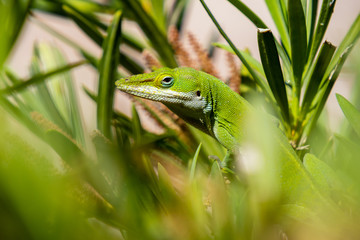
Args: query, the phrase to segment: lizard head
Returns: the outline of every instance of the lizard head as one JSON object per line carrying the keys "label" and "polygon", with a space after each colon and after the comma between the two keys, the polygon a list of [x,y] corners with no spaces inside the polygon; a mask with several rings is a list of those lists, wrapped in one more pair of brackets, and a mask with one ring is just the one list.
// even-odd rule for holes
{"label": "lizard head", "polygon": [[191,68],[178,68],[172,69],[166,68],[162,68],[150,73],[140,74],[117,80],[116,83],[117,88],[124,92],[128,93],[132,95],[147,99],[164,103],[166,105],[174,107],[184,107],[188,109],[197,110],[204,109],[206,102],[203,92],[203,82],[200,78],[199,72]]}

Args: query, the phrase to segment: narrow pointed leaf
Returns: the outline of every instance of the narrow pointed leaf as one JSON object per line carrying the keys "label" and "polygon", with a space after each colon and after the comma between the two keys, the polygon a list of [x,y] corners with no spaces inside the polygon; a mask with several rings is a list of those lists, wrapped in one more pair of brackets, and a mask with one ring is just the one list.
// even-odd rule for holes
{"label": "narrow pointed leaf", "polygon": [[35,85],[41,83],[46,80],[46,79],[55,75],[58,74],[65,72],[82,65],[86,63],[85,61],[81,61],[76,63],[70,64],[68,64],[52,71],[50,71],[46,73],[42,73],[35,75],[29,79],[25,80],[24,80],[13,86],[5,89],[0,90],[0,95],[7,95],[14,92],[21,91],[30,86]]}
{"label": "narrow pointed leaf", "polygon": [[316,20],[318,7],[318,0],[311,0],[309,4],[308,3],[308,8],[306,16],[307,35],[308,37],[308,51],[311,50],[311,42],[312,42],[315,29]]}
{"label": "narrow pointed leaf", "polygon": [[345,116],[349,122],[350,124],[358,135],[360,138],[360,111],[352,104],[342,96],[338,94],[336,94],[336,97],[339,104]]}
{"label": "narrow pointed leaf", "polygon": [[135,15],[135,19],[139,25],[151,42],[152,45],[162,59],[164,65],[170,67],[176,67],[177,65],[173,52],[172,48],[167,40],[166,33],[161,30],[156,24],[153,20],[142,7],[138,0],[124,0],[123,2],[127,9],[131,11]]}
{"label": "narrow pointed leaf", "polygon": [[263,65],[266,77],[272,92],[275,98],[281,109],[285,121],[289,121],[289,109],[287,96],[285,86],[284,80],[281,67],[277,50],[272,32],[268,29],[258,29],[258,43],[262,64]]}
{"label": "narrow pointed leaf", "polygon": [[265,23],[261,20],[259,16],[254,13],[248,6],[241,1],[239,0],[227,0],[232,4],[240,11],[250,20],[252,21],[257,28],[268,28]]}
{"label": "narrow pointed leaf", "polygon": [[308,83],[303,100],[302,110],[303,114],[306,114],[312,103],[313,99],[317,93],[321,82],[322,82],[323,78],[331,60],[336,48],[335,46],[328,42],[324,42],[321,49],[318,57],[316,61],[314,69]]}
{"label": "narrow pointed leaf", "polygon": [[342,41],[338,47],[336,51],[328,69],[327,70],[327,74],[330,74],[338,63],[342,61],[340,59],[341,57],[344,61],[345,60],[344,56],[347,56],[350,52],[350,51],[356,43],[360,37],[360,14],[359,14],[349,29],[347,33]]}
{"label": "narrow pointed leaf", "polygon": [[195,176],[195,172],[196,168],[199,155],[201,149],[202,143],[200,143],[196,151],[192,161],[191,163],[190,174],[190,181],[192,181],[193,180]]}
{"label": "narrow pointed leaf", "polygon": [[[243,56],[246,61],[248,62],[251,67],[263,76],[265,76],[264,70],[260,62],[252,56],[247,52],[246,51],[238,50]],[[225,44],[220,43],[216,42],[217,43],[213,43],[214,46],[225,50],[233,54],[235,54],[235,53],[231,47]]]}
{"label": "narrow pointed leaf", "polygon": [[31,4],[32,0],[9,0],[5,1],[0,1],[0,35],[2,36],[0,39],[0,70],[3,64],[16,41],[17,37],[18,36],[27,16],[28,10]]}
{"label": "narrow pointed leaf", "polygon": [[319,18],[317,22],[315,32],[313,36],[309,58],[310,61],[315,58],[315,56],[318,50],[324,36],[330,20],[335,6],[336,0],[323,0],[321,8]]}
{"label": "narrow pointed leaf", "polygon": [[142,141],[143,132],[144,132],[142,127],[139,115],[134,105],[132,107],[132,125],[134,140],[136,144],[140,144]]}
{"label": "narrow pointed leaf", "polygon": [[98,94],[97,115],[97,124],[98,128],[104,135],[109,138],[111,137],[111,121],[113,109],[113,100],[115,85],[115,81],[117,73],[117,69],[119,60],[119,49],[121,33],[121,25],[122,13],[119,11],[114,14],[113,20],[108,30],[107,37],[104,42],[103,53],[99,68],[100,75],[99,80]]}
{"label": "narrow pointed leaf", "polygon": [[256,82],[273,103],[275,103],[275,101],[273,97],[271,92],[269,90],[268,86],[262,80],[251,66],[244,57],[235,46],[233,43],[221,27],[220,25],[204,1],[205,0],[200,0],[200,1],[204,8],[207,13],[210,17],[220,33],[224,38],[230,46],[241,61],[248,70],[249,72]]}
{"label": "narrow pointed leaf", "polygon": [[68,4],[69,5],[64,5],[63,10],[67,13],[69,17],[73,19],[76,24],[96,43],[101,46],[103,43],[103,37],[101,33],[97,28],[97,26],[92,23],[87,19],[83,15],[80,11]]}
{"label": "narrow pointed leaf", "polygon": [[299,99],[300,95],[300,91],[303,72],[304,67],[306,62],[307,44],[307,35],[305,19],[304,11],[300,0],[293,0],[288,2],[289,26],[289,30],[291,46],[291,57],[294,77],[297,96]]}
{"label": "narrow pointed leaf", "polygon": [[283,44],[286,51],[290,53],[290,41],[288,29],[286,19],[283,13],[282,8],[280,1],[276,0],[265,0],[266,3],[269,11],[280,35],[281,41]]}

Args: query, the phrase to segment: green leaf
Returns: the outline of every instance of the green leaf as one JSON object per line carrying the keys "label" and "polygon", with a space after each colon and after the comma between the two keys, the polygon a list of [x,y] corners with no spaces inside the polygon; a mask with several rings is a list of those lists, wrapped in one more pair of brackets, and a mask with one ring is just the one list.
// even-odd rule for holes
{"label": "green leaf", "polygon": [[111,121],[113,109],[113,100],[115,85],[115,81],[117,73],[117,69],[119,60],[119,49],[121,33],[121,25],[122,15],[121,10],[115,13],[112,23],[109,27],[106,38],[104,42],[103,49],[103,53],[99,68],[100,75],[99,80],[98,94],[97,115],[97,124],[98,128],[107,138],[111,138]]}
{"label": "green leaf", "polygon": [[239,51],[221,27],[220,25],[213,15],[208,7],[204,1],[205,0],[200,0],[200,1],[207,13],[210,17],[220,33],[224,38],[247,69],[256,82],[264,92],[270,99],[274,103],[275,101],[272,95],[268,86],[258,75],[255,71],[250,65],[245,58]]}
{"label": "green leaf", "polygon": [[290,121],[289,110],[287,95],[283,76],[278,54],[274,39],[272,32],[268,29],[258,29],[258,43],[262,64],[263,65],[267,80],[274,96],[276,100],[279,105],[284,118],[288,122]]}
{"label": "green leaf", "polygon": [[131,11],[135,15],[135,19],[143,31],[150,41],[152,45],[162,59],[162,63],[166,66],[173,68],[177,66],[177,65],[172,48],[167,40],[166,33],[161,30],[161,29],[153,20],[142,7],[138,0],[124,0],[123,2],[127,9],[127,11]]}
{"label": "green leaf", "polygon": [[316,158],[314,155],[310,154],[306,154],[304,158],[304,165],[305,169],[309,172],[315,183],[322,192],[326,194],[326,196],[330,196],[334,190],[340,190],[340,183],[338,178],[334,171],[324,162]]}
{"label": "green leaf", "polygon": [[[350,52],[351,50],[358,40],[360,36],[360,14],[359,14],[349,29],[347,33],[342,41],[338,47],[330,64],[329,68],[328,68],[326,73],[327,75],[334,71],[335,68],[339,68],[336,66],[339,66],[339,62],[347,60],[346,59],[345,55],[346,57]],[[342,59],[344,60],[339,60]]]}
{"label": "green leaf", "polygon": [[289,30],[291,46],[291,57],[293,70],[293,74],[295,83],[295,92],[298,99],[300,98],[301,84],[304,67],[306,62],[307,46],[307,35],[305,19],[304,11],[300,0],[293,0],[288,2],[289,26]]}
{"label": "green leaf", "polygon": [[314,36],[311,43],[309,44],[311,48],[309,55],[309,62],[311,62],[313,58],[314,59],[317,52],[324,36],[330,20],[335,6],[336,0],[323,0],[318,21],[316,25],[316,28]]}
{"label": "green leaf", "polygon": [[132,124],[133,134],[134,140],[136,144],[140,144],[142,141],[143,132],[144,132],[142,127],[139,115],[134,105],[132,107]]}
{"label": "green leaf", "polygon": [[69,17],[73,19],[73,20],[90,38],[96,43],[101,46],[103,43],[104,37],[94,24],[85,17],[83,13],[69,4],[67,4],[63,6],[64,11],[68,14]]}
{"label": "green leaf", "polygon": [[5,1],[0,1],[0,35],[2,36],[0,39],[0,69],[2,69],[2,66],[16,41],[17,37],[19,34],[27,15],[29,7],[32,1],[30,0],[7,0]]}
{"label": "green leaf", "polygon": [[336,47],[334,46],[330,43],[326,41],[323,44],[315,64],[314,69],[310,78],[304,95],[302,107],[302,113],[305,115],[308,111],[311,105],[313,100],[319,89],[320,84],[324,78],[325,72],[329,66],[329,64],[335,51]]}
{"label": "green leaf", "polygon": [[[263,68],[260,62],[252,56],[249,52],[240,50],[238,50],[243,56],[246,61],[248,62],[251,67],[263,76],[265,77],[264,69]],[[229,46],[228,45],[217,42],[216,42],[211,45],[214,45],[216,47],[223,49],[233,54],[235,54],[234,50]]]}
{"label": "green leaf", "polygon": [[265,0],[266,3],[269,11],[276,26],[278,30],[280,35],[281,41],[283,44],[286,51],[286,52],[290,53],[290,41],[288,29],[286,20],[282,10],[282,6],[278,0]]}
{"label": "green leaf", "polygon": [[350,124],[358,135],[360,138],[360,112],[358,109],[342,96],[338,94],[336,94],[336,97],[339,104],[345,116],[349,122]]}
{"label": "green leaf", "polygon": [[313,40],[314,31],[315,27],[317,14],[318,6],[318,0],[310,0],[307,11],[306,18],[307,33],[309,46],[308,45],[308,50],[311,50],[311,43]]}
{"label": "green leaf", "polygon": [[195,176],[195,172],[198,159],[202,144],[201,142],[200,144],[199,144],[192,161],[191,164],[190,172],[190,176],[189,177],[190,181],[194,181],[193,180]]}
{"label": "green leaf", "polygon": [[[322,111],[329,96],[333,86],[334,86],[335,82],[338,77],[345,62],[345,61],[350,53],[353,46],[354,45],[352,45],[347,48],[339,58],[337,63],[329,74],[330,75],[325,75],[324,84],[323,88],[322,86],[321,89],[323,90],[319,92],[317,97],[321,98],[315,109],[313,116],[310,121],[306,126],[304,132],[303,137],[305,140],[315,126],[316,123]],[[328,72],[329,68],[329,66],[327,70]],[[335,58],[334,56],[333,59]]]}
{"label": "green leaf", "polygon": [[21,91],[30,86],[36,85],[41,83],[43,82],[50,77],[55,76],[53,75],[59,74],[65,72],[82,65],[88,62],[85,61],[81,61],[73,64],[67,64],[54,70],[50,71],[46,73],[41,73],[37,74],[30,78],[26,80],[23,80],[17,84],[14,85],[8,88],[0,90],[0,95],[8,95],[15,92]]}
{"label": "green leaf", "polygon": [[232,4],[240,11],[250,20],[252,21],[257,28],[268,28],[265,23],[261,20],[259,16],[258,16],[245,4],[242,1],[238,0],[227,0]]}

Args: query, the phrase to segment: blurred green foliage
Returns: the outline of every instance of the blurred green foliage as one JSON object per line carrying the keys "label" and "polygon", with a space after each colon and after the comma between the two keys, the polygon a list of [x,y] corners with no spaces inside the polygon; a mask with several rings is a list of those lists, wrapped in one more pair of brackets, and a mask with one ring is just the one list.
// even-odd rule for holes
{"label": "blurred green foliage", "polygon": [[[342,43],[336,49],[331,43],[322,41],[336,1],[323,0],[319,12],[317,0],[265,1],[280,35],[279,39],[274,38],[266,23],[241,1],[228,0],[259,28],[258,37],[261,63],[245,51],[237,50],[219,24],[217,26],[230,45],[214,44],[238,56],[246,67],[237,73],[244,79],[239,91],[255,105],[254,95],[269,107],[268,112],[274,116],[284,134],[283,140],[274,141],[273,134],[264,122],[255,118],[239,157],[239,172],[230,175],[222,170],[220,160],[224,154],[222,147],[211,138],[188,126],[166,111],[141,100],[134,99],[138,106],[142,106],[164,131],[159,135],[144,128],[137,108],[133,107],[131,118],[114,109],[115,80],[122,75],[142,73],[146,68],[133,57],[148,49],[164,66],[174,67],[178,65],[179,57],[168,39],[168,29],[173,25],[181,32],[188,0],[114,0],[101,3],[88,0],[6,0],[0,2],[0,32],[3,36],[0,40],[0,213],[0,239],[250,239],[356,239],[360,237],[358,228],[360,195],[359,156],[360,132],[358,103],[359,91],[354,91],[354,105],[339,94],[337,99],[346,119],[337,134],[328,130],[326,117],[320,114],[344,63],[360,34],[360,17],[358,16]],[[7,67],[6,60],[26,19],[32,20],[79,52],[84,60],[69,64],[58,47],[45,43],[36,43],[30,65],[30,76],[24,79]],[[79,43],[69,39],[36,18],[40,10],[72,21],[103,50],[101,58],[97,58]],[[97,92],[76,88],[70,70],[85,64],[92,66],[99,74]],[[81,112],[87,113],[78,100],[78,91],[84,91],[96,104],[96,130],[88,129]],[[142,29],[144,38],[131,35],[123,25],[123,21],[132,21]],[[351,59],[359,81],[358,67],[360,57]],[[217,24],[205,2],[201,1],[212,19]],[[132,56],[124,48],[132,50]],[[360,88],[358,82],[353,89]]]}

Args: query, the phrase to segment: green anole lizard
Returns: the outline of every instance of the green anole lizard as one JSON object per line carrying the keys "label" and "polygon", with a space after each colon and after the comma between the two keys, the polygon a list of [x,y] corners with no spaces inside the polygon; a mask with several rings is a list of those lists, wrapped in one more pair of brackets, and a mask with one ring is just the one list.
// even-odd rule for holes
{"label": "green anole lizard", "polygon": [[206,73],[189,68],[182,67],[173,69],[165,68],[158,69],[156,72],[142,74],[120,79],[116,82],[117,88],[124,92],[140,97],[160,102],[164,104],[171,110],[188,123],[215,138],[227,149],[231,151],[236,148],[243,134],[244,120],[248,112],[251,108],[250,104],[239,95],[233,91],[223,82],[215,77]]}
{"label": "green anole lizard", "polygon": [[[220,80],[206,73],[189,68],[178,68],[172,69],[166,68],[162,68],[150,73],[140,74],[117,80],[116,83],[117,88],[124,92],[143,98],[163,103],[171,110],[187,122],[197,128],[217,139],[230,153],[238,148],[239,146],[249,134],[250,124],[253,124],[248,116],[257,111],[244,99],[232,90],[224,83]],[[283,196],[282,196],[284,203],[291,204],[312,206],[314,202],[329,204],[321,195],[304,169],[302,164],[283,133],[273,124],[268,124],[273,134],[272,144],[277,147],[269,159],[277,159],[275,172],[276,170]],[[266,121],[271,119],[263,114],[258,115]]]}

